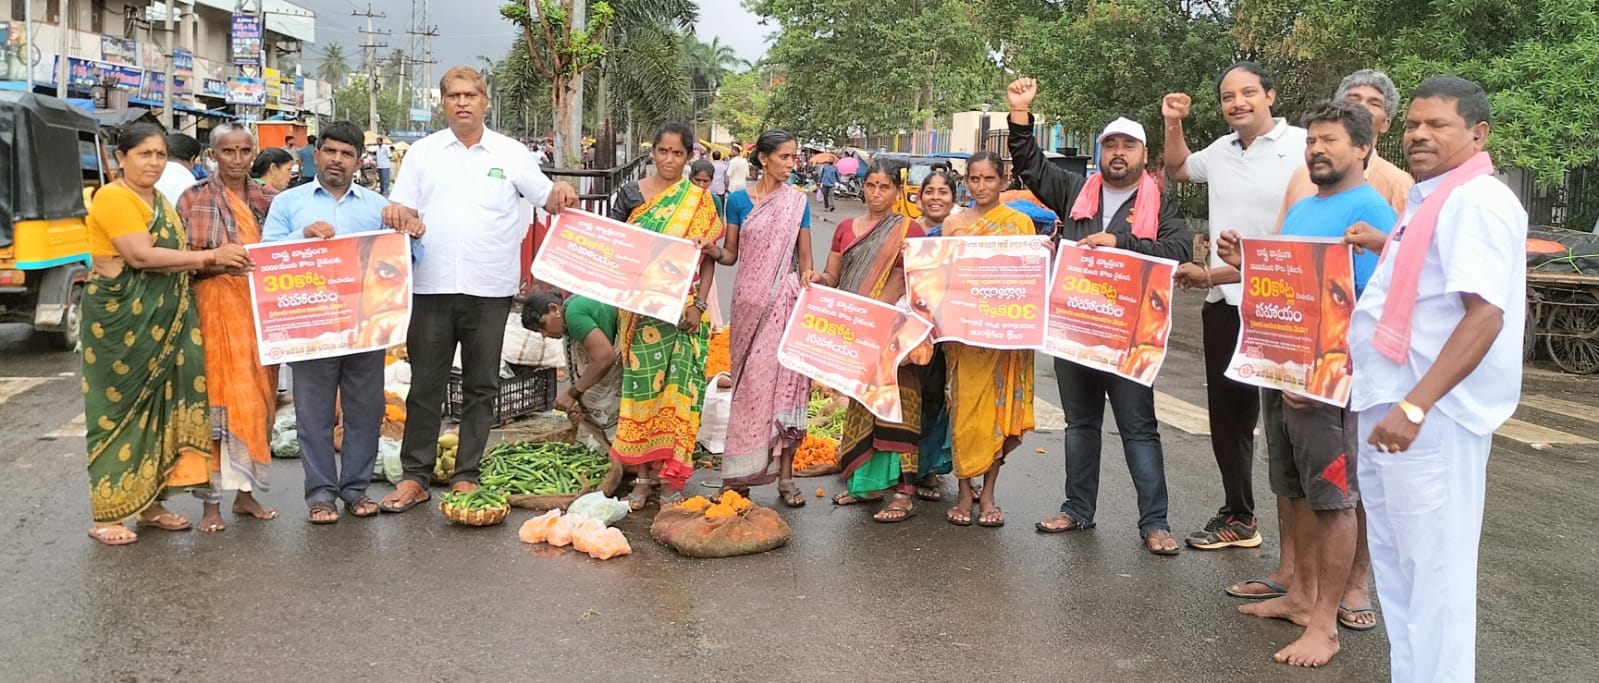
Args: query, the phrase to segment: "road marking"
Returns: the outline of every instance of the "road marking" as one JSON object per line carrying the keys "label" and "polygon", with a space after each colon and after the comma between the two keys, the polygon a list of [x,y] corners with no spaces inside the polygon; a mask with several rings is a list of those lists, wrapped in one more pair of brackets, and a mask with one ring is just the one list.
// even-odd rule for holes
{"label": "road marking", "polygon": [[78,415],[52,432],[45,434],[42,438],[50,440],[69,438],[82,438],[86,437],[86,415],[80,412]]}
{"label": "road marking", "polygon": [[1034,407],[1035,415],[1035,430],[1039,431],[1056,430],[1063,430],[1066,426],[1065,416],[1062,410],[1046,400],[1035,395]]}
{"label": "road marking", "polygon": [[16,396],[55,379],[53,378],[25,377],[14,377],[10,378],[0,378],[0,405],[5,403]]}
{"label": "road marking", "polygon": [[1516,419],[1509,419],[1495,434],[1526,444],[1594,444],[1593,440],[1561,431],[1532,424]]}
{"label": "road marking", "polygon": [[1158,420],[1187,433],[1198,436],[1210,435],[1208,413],[1205,408],[1192,404],[1160,391],[1154,391],[1156,415]]}
{"label": "road marking", "polygon": [[1567,417],[1586,421],[1599,423],[1599,415],[1595,414],[1594,406],[1538,395],[1529,395],[1522,398],[1520,405],[1561,415]]}

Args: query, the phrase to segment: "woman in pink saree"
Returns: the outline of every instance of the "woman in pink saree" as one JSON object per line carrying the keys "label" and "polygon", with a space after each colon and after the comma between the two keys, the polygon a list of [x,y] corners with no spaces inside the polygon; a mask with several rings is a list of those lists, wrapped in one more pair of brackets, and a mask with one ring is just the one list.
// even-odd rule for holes
{"label": "woman in pink saree", "polygon": [[723,265],[738,265],[733,291],[731,345],[733,388],[728,431],[722,467],[723,489],[745,490],[777,480],[780,499],[789,507],[801,507],[806,501],[793,479],[792,459],[805,434],[811,380],[778,364],[776,349],[801,290],[798,274],[812,269],[809,208],[806,196],[786,183],[799,155],[795,138],[783,130],[765,132],[757,142],[750,162],[762,170],[760,182],[728,196],[725,245],[704,244],[705,253]]}

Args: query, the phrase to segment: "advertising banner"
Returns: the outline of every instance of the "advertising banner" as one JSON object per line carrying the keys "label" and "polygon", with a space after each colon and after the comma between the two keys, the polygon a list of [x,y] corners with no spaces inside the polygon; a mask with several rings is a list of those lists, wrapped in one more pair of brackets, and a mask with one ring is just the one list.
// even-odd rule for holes
{"label": "advertising banner", "polygon": [[1049,298],[1048,333],[1043,352],[1087,367],[1127,378],[1151,386],[1165,358],[1171,323],[1170,307],[1176,262],[1112,248],[1085,248],[1065,241],[1059,245]]}
{"label": "advertising banner", "polygon": [[636,313],[669,322],[677,322],[682,316],[693,280],[698,271],[700,252],[690,240],[660,234],[580,210],[567,210],[555,218],[531,266],[532,277],[555,287]]}
{"label": "advertising banner", "polygon": [[932,332],[932,324],[918,316],[870,298],[820,286],[812,286],[804,289],[778,346],[778,360],[783,366],[830,387],[859,402],[881,419],[890,422],[900,422],[903,418],[897,375],[899,366]]}
{"label": "advertising banner", "polygon": [[262,64],[263,33],[260,18],[254,14],[240,14],[232,15],[230,49],[232,61],[235,65],[245,65],[258,66]]}
{"label": "advertising banner", "polygon": [[412,279],[410,238],[402,233],[384,230],[331,238],[255,244],[245,247],[256,267],[248,274],[261,363],[274,364],[339,356],[391,347],[405,342],[411,314]]}
{"label": "advertising banner", "polygon": [[955,340],[972,345],[998,349],[1042,349],[1046,334],[1050,251],[1044,237],[956,237],[907,239],[903,252],[908,299],[914,312],[933,322],[936,341]]}
{"label": "advertising banner", "polygon": [[140,52],[139,45],[135,40],[108,35],[100,35],[101,61],[112,64],[138,67],[143,68]]}
{"label": "advertising banner", "polygon": [[[32,77],[32,56],[27,43],[28,34],[22,21],[0,21],[0,81],[29,81]],[[51,83],[56,79],[50,78]]]}
{"label": "advertising banner", "polygon": [[264,105],[265,100],[265,88],[263,80],[238,76],[233,76],[227,83],[225,103],[258,106]]}
{"label": "advertising banner", "polygon": [[1226,375],[1234,380],[1266,388],[1290,391],[1337,407],[1348,404],[1351,372],[1347,334],[1356,299],[1350,248],[1336,238],[1246,238],[1241,242],[1243,295],[1239,308],[1242,325],[1238,343]]}

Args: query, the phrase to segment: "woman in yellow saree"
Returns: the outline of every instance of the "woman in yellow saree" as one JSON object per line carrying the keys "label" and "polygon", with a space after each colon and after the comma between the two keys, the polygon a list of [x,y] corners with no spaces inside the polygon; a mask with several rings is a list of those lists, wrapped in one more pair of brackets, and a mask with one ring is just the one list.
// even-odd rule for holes
{"label": "woman in yellow saree", "polygon": [[[680,493],[693,472],[693,457],[703,399],[708,332],[704,323],[706,300],[712,287],[715,262],[702,257],[690,304],[678,321],[661,320],[619,310],[618,355],[623,364],[620,415],[610,456],[633,471],[636,476],[628,501],[633,510],[643,509],[656,494],[656,486],[663,483]],[[685,173],[694,133],[683,123],[667,123],[657,131],[653,144],[654,175],[620,187],[611,200],[609,217],[657,232],[706,244],[720,239],[723,229],[710,194],[690,182]]]}
{"label": "woman in yellow saree", "polygon": [[[949,341],[944,346],[947,358],[947,404],[953,431],[954,472],[959,481],[958,503],[946,515],[948,521],[961,527],[973,524],[972,505],[978,505],[977,524],[986,527],[1004,526],[1004,514],[995,502],[997,477],[1006,455],[1018,446],[1023,435],[1034,428],[1033,395],[1034,359],[1031,350],[994,350]],[[943,237],[979,236],[1023,236],[1036,234],[1031,218],[999,202],[1005,179],[1003,162],[996,153],[985,151],[973,155],[967,163],[967,184],[976,206],[948,218],[942,226]],[[981,493],[974,496],[972,479],[983,476]]]}
{"label": "woman in yellow saree", "polygon": [[124,176],[98,191],[87,220],[93,268],[82,302],[83,383],[91,506],[94,524],[89,536],[106,545],[126,545],[138,539],[123,523],[134,518],[143,526],[179,531],[190,528],[189,520],[166,509],[160,502],[171,490],[205,485],[209,482],[211,442],[202,340],[189,282],[189,272],[204,269],[246,270],[251,266],[243,247],[234,244],[207,251],[187,250],[188,237],[172,206],[154,187],[166,164],[166,144],[161,129],[151,124],[132,124],[121,135],[115,155]]}

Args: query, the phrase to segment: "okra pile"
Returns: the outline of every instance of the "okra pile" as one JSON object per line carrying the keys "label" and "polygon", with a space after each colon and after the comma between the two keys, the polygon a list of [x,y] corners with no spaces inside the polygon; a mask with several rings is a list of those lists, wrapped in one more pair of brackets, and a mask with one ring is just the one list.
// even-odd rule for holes
{"label": "okra pile", "polygon": [[482,486],[515,495],[568,495],[580,492],[586,482],[591,488],[605,478],[611,466],[610,457],[582,445],[569,443],[520,441],[502,444],[485,454],[481,463],[479,480]]}

